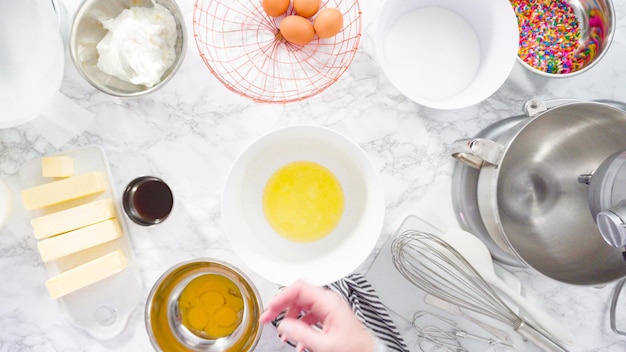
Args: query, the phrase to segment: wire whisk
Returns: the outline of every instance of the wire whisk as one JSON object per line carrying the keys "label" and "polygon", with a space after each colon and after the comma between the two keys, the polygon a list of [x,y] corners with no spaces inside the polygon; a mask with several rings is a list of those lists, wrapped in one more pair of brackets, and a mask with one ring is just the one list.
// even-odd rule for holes
{"label": "wire whisk", "polygon": [[458,306],[492,318],[506,324],[537,345],[548,351],[565,351],[567,350],[552,338],[522,318],[509,307],[471,265],[451,246],[436,235],[415,230],[407,230],[394,239],[391,248],[394,266],[408,281],[428,293]]}
{"label": "wire whisk", "polygon": [[[435,314],[423,311],[418,311],[414,314],[412,325],[416,331],[418,336],[418,347],[423,352],[431,351],[435,352],[470,352],[460,342],[461,339],[470,339],[489,344],[494,351],[518,351],[511,344],[491,338],[475,335],[459,328],[455,322]],[[431,325],[423,326],[424,320],[429,318],[435,322]]]}

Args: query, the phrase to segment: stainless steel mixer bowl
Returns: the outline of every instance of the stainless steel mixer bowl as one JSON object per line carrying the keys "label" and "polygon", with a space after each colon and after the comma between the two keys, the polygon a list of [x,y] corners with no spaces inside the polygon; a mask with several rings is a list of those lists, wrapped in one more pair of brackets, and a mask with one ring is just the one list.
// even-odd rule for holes
{"label": "stainless steel mixer bowl", "polygon": [[617,150],[626,147],[626,116],[623,111],[602,104],[590,103],[565,105],[548,111],[528,123],[515,137],[508,147],[499,167],[496,188],[496,203],[500,217],[501,226],[511,247],[525,262],[542,273],[560,281],[576,284],[601,284],[618,279],[626,275],[626,267],[620,249],[609,246],[601,237],[589,210],[586,185],[578,183],[578,175],[594,169],[607,157]]}
{"label": "stainless steel mixer bowl", "polygon": [[175,46],[176,58],[174,63],[163,75],[159,83],[151,87],[129,83],[101,71],[97,66],[99,56],[96,47],[108,31],[103,27],[101,21],[117,17],[123,10],[135,6],[153,7],[152,0],[84,0],[75,14],[71,28],[69,41],[70,53],[73,61],[80,74],[93,86],[103,92],[114,96],[125,97],[139,97],[158,90],[170,80],[178,70],[182,63],[185,55],[187,42],[184,20],[181,10],[175,0],[155,0],[155,3],[162,5],[171,12],[176,22],[177,38]]}
{"label": "stainless steel mixer bowl", "polygon": [[620,249],[608,245],[600,235],[590,211],[587,197],[588,185],[577,182],[579,175],[592,172],[604,160],[616,151],[626,148],[626,112],[603,103],[580,102],[561,105],[535,115],[512,135],[505,135],[495,142],[501,145],[501,154],[490,163],[485,161],[480,165],[477,195],[481,218],[493,239],[519,258],[530,267],[555,280],[576,285],[602,285],[626,276],[626,266]]}

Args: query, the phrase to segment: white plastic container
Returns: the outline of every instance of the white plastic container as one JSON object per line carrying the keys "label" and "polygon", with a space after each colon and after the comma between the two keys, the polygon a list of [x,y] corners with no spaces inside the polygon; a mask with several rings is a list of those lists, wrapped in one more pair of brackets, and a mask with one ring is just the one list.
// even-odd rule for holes
{"label": "white plastic container", "polygon": [[[486,99],[498,90],[509,76],[516,62],[519,39],[517,18],[508,0],[386,0],[381,9],[376,25],[375,42],[378,60],[385,74],[394,86],[405,96],[421,105],[437,109],[460,109],[479,103]],[[463,26],[455,25],[455,21],[448,20],[443,22],[429,21],[430,28],[407,26],[399,33],[395,25],[415,11],[431,10],[435,8],[456,14],[467,24]],[[447,46],[458,42],[458,38],[465,37],[463,30],[467,25],[473,29],[479,48],[478,69],[465,60],[471,59],[457,50],[448,50]],[[454,76],[448,77],[465,64],[474,67],[475,75],[464,84],[465,88],[460,90],[455,84]],[[437,98],[419,92],[433,93],[434,88],[445,89],[439,86],[446,82],[451,84],[447,95],[440,92]],[[416,65],[428,66],[431,70],[427,78],[420,75],[412,75],[416,70]],[[389,43],[397,43],[404,42],[403,51],[399,52],[388,47]],[[452,57],[435,60],[442,52],[457,53]],[[399,56],[403,57],[402,65],[394,64]],[[452,20],[454,16],[445,16]]]}
{"label": "white plastic container", "polygon": [[[128,229],[114,185],[107,158],[102,148],[93,145],[57,154],[73,157],[75,174],[82,174],[90,172],[101,172],[106,176],[107,186],[105,192],[80,199],[71,201],[76,205],[89,201],[94,201],[108,198],[114,200],[118,219],[123,230],[123,235],[115,240],[82,252],[44,263],[50,278],[81,263],[116,250],[122,250],[128,262],[128,266],[120,272],[62,297],[56,300],[63,315],[72,325],[84,329],[91,335],[100,339],[110,339],[123,331],[132,312],[138,307],[143,289],[143,285],[136,262]],[[24,189],[34,187],[53,180],[42,176],[40,158],[24,164],[20,171],[20,178]],[[31,211],[30,214],[32,218],[44,215],[71,206],[62,204]]]}

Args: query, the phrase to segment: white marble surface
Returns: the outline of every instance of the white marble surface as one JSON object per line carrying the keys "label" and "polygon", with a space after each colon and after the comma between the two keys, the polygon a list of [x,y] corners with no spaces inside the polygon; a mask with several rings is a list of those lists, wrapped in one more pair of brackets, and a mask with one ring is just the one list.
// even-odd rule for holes
{"label": "white marble surface", "polygon": [[[179,72],[166,87],[146,97],[124,100],[100,93],[83,80],[68,58],[61,92],[95,116],[84,132],[57,149],[32,123],[0,131],[0,176],[15,193],[20,187],[18,173],[21,163],[49,154],[90,144],[101,145],[108,157],[118,190],[139,174],[150,174],[165,178],[174,190],[176,205],[170,219],[161,225],[147,229],[131,225],[131,236],[144,284],[144,295],[121,335],[109,341],[97,340],[66,322],[54,301],[50,299],[43,284],[47,276],[45,268],[38,256],[26,216],[17,200],[7,225],[0,230],[0,351],[149,351],[151,347],[145,330],[143,302],[155,280],[172,265],[189,258],[214,257],[239,265],[250,275],[267,301],[278,288],[243,266],[232,251],[220,222],[220,198],[227,171],[238,153],[257,137],[279,127],[301,123],[310,123],[329,127],[343,133],[358,143],[380,171],[386,196],[386,219],[376,252],[409,213],[439,219],[454,227],[456,223],[450,200],[450,179],[454,162],[449,153],[450,143],[459,138],[471,136],[494,121],[521,113],[522,104],[530,98],[626,99],[626,65],[626,4],[616,0],[617,24],[614,42],[604,59],[589,72],[569,79],[549,80],[529,75],[518,64],[502,88],[481,104],[456,111],[438,111],[419,106],[401,95],[382,73],[375,57],[373,37],[380,1],[362,0],[363,34],[359,50],[349,69],[336,83],[321,94],[301,102],[286,104],[258,104],[228,91],[212,76],[199,57],[194,42],[190,38],[187,55]],[[513,267],[512,272],[521,280],[529,299],[542,306],[576,335],[574,351],[622,351],[626,349],[626,338],[611,333],[608,314],[612,285],[603,288],[575,287],[554,282],[527,269]],[[272,328],[266,328],[257,347],[259,351],[292,350],[277,339]],[[178,0],[184,14],[190,35],[193,0]],[[71,16],[80,0],[62,0]],[[413,335],[410,327],[399,319],[398,323],[409,340]],[[366,261],[357,271],[365,272],[372,261]]]}

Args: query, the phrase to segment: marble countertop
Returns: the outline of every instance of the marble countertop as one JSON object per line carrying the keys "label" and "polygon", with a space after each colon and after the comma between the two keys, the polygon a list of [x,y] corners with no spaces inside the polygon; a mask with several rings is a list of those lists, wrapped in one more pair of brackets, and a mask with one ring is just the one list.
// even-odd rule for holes
{"label": "marble countertop", "polygon": [[[191,258],[210,257],[227,261],[242,268],[257,286],[264,301],[271,299],[278,286],[261,278],[243,264],[233,252],[221,225],[220,198],[227,173],[238,154],[254,139],[277,128],[302,123],[322,125],[343,133],[361,146],[381,173],[386,200],[385,224],[371,260],[406,216],[413,214],[428,219],[436,218],[448,226],[457,226],[450,195],[452,169],[455,162],[448,152],[456,139],[472,136],[496,120],[521,114],[523,103],[532,98],[548,99],[561,98],[625,100],[626,58],[626,4],[615,0],[617,27],[613,43],[603,60],[589,72],[567,79],[551,80],[532,75],[517,64],[506,83],[490,98],[472,107],[450,111],[434,110],[415,104],[394,88],[382,72],[376,59],[373,37],[380,1],[362,0],[363,32],[358,52],[349,68],[337,82],[320,94],[300,102],[281,104],[255,103],[228,90],[211,74],[200,58],[194,43],[190,39],[185,60],[176,76],[163,88],[143,98],[122,99],[103,94],[92,87],[79,75],[68,56],[61,93],[93,115],[83,131],[60,146],[54,146],[37,120],[17,127],[0,130],[0,177],[15,193],[20,187],[18,172],[23,163],[45,155],[92,144],[102,146],[108,158],[117,190],[139,175],[148,174],[165,178],[174,191],[176,203],[173,213],[163,224],[148,229],[129,224],[131,237],[144,286],[141,303],[133,312],[124,331],[112,340],[101,341],[68,324],[43,285],[48,275],[38,255],[26,213],[14,205],[11,219],[0,233],[0,351],[149,351],[151,347],[144,324],[144,303],[151,287],[162,273],[175,264]],[[508,268],[522,283],[527,297],[547,310],[577,337],[572,351],[622,351],[626,349],[626,338],[614,334],[609,327],[609,306],[614,284],[598,288],[565,285],[546,278],[526,268]],[[292,350],[276,338],[273,328],[265,327],[257,351],[288,351]],[[193,0],[179,0],[190,34]],[[412,340],[413,332],[408,322],[395,317],[407,340]],[[71,17],[80,0],[62,0]],[[373,261],[368,259],[357,271],[365,273]]]}

